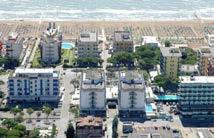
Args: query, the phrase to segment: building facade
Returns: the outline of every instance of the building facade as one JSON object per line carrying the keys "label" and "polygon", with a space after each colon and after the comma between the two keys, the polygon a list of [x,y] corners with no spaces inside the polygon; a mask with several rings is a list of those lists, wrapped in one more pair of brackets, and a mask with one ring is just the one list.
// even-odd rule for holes
{"label": "building facade", "polygon": [[172,79],[176,79],[178,74],[179,67],[179,63],[181,56],[182,56],[179,48],[169,47],[162,47],[160,48],[161,52],[160,63],[161,72],[165,74],[166,74],[166,76]]}
{"label": "building facade", "polygon": [[105,116],[106,114],[106,92],[105,79],[104,72],[100,71],[88,71],[82,74],[82,78],[80,92],[80,114],[83,116],[90,115],[101,116]]}
{"label": "building facade", "polygon": [[198,63],[198,67],[200,75],[205,76],[209,75],[208,74],[208,72],[210,61],[210,59],[214,57],[214,48],[207,47],[203,47],[199,49],[198,52],[199,61]]}
{"label": "building facade", "polygon": [[14,73],[9,76],[8,81],[8,85],[9,99],[12,103],[14,101],[18,101],[25,102],[23,101],[34,102],[57,102],[59,98],[59,89],[60,85],[59,80],[59,76],[58,72],[54,71],[55,70],[51,68],[49,69],[29,69],[17,68]]}
{"label": "building facade", "polygon": [[103,127],[103,122],[102,118],[96,117],[89,116],[85,117],[79,118],[76,120],[76,138],[103,138],[104,134]]}
{"label": "building facade", "polygon": [[122,52],[133,52],[134,50],[134,45],[132,36],[131,32],[127,31],[115,31],[114,33],[113,48],[113,53]]}
{"label": "building facade", "polygon": [[97,33],[82,33],[76,41],[76,46],[75,44],[76,52],[76,56],[80,58],[94,57],[99,58],[100,56],[101,50],[100,52],[99,46],[99,42]]}
{"label": "building facade", "polygon": [[119,77],[118,96],[118,104],[119,116],[122,117],[144,117],[145,113],[145,102],[146,98],[145,97],[146,89],[144,79],[142,74],[141,74],[137,71],[128,71],[126,72],[121,72]]}
{"label": "building facade", "polygon": [[22,52],[23,50],[23,46],[24,38],[19,35],[16,33],[12,32],[12,34],[11,32],[5,41],[6,49],[5,47],[6,52],[5,50],[5,56],[8,57],[13,58],[19,60],[21,59]]}
{"label": "building facade", "polygon": [[211,34],[207,35],[207,40],[210,47],[214,47],[214,34]]}
{"label": "building facade", "polygon": [[49,26],[45,32],[43,32],[40,43],[41,55],[42,62],[46,63],[47,64],[53,64],[59,62],[60,62],[61,56],[62,37],[62,33],[59,31],[59,27],[57,28],[56,29],[55,23],[49,23]]}
{"label": "building facade", "polygon": [[214,117],[214,77],[212,76],[182,76],[178,79],[180,79],[179,90],[179,104],[178,109],[179,109],[182,116],[187,117],[195,118],[200,117],[206,118],[207,117]]}

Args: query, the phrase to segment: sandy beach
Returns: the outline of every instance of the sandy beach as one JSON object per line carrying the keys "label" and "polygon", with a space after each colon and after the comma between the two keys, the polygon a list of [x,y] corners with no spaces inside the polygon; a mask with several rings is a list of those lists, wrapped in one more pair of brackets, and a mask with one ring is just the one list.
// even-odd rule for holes
{"label": "sandy beach", "polygon": [[[166,37],[173,38],[173,37],[178,38],[184,38],[191,41],[188,43],[199,44],[204,45],[204,38],[205,34],[210,33],[214,33],[214,20],[185,20],[181,21],[119,21],[63,21],[56,21],[57,25],[60,26],[64,39],[75,39],[80,32],[88,31],[97,32],[101,35],[101,30],[104,29],[107,36],[112,35],[115,30],[128,30],[132,31],[133,35],[137,41],[142,36],[157,36],[160,38]],[[41,21],[43,22],[37,21],[0,21],[0,25],[1,39],[7,36],[9,32],[16,32],[20,34],[24,37],[36,37],[40,36],[42,32],[46,29],[48,25],[48,21]]]}

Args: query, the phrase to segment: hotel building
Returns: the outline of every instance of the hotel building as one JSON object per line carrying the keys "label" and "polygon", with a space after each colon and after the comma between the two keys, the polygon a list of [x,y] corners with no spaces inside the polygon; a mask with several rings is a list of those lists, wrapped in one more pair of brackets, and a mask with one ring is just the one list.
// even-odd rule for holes
{"label": "hotel building", "polygon": [[104,72],[102,71],[98,71],[88,71],[84,73],[82,73],[82,78],[80,90],[80,115],[84,116],[86,115],[105,116],[106,114],[106,92],[105,79]]}
{"label": "hotel building", "polygon": [[179,89],[179,105],[178,107],[182,116],[187,117],[195,118],[200,117],[214,117],[214,77],[212,76],[182,76],[178,78],[180,79]]}
{"label": "hotel building", "polygon": [[126,31],[115,31],[114,33],[113,48],[113,53],[120,52],[124,52],[122,51],[129,52],[133,52],[134,50],[134,46],[133,39],[131,33],[132,32]]}
{"label": "hotel building", "polygon": [[165,74],[166,74],[166,76],[172,79],[176,79],[178,74],[179,64],[180,59],[181,57],[182,56],[179,48],[169,47],[162,47],[160,48],[161,52],[160,63],[161,72]]}
{"label": "hotel building", "polygon": [[19,35],[17,34],[19,33],[16,33],[12,32],[12,34],[11,32],[5,41],[6,48],[5,55],[7,57],[8,57],[20,60],[21,58],[22,53],[23,49],[23,46],[24,38]]}
{"label": "hotel building", "polygon": [[208,72],[210,61],[210,59],[214,57],[214,49],[209,47],[203,47],[199,49],[198,52],[198,59],[199,57],[198,67],[200,75],[204,76],[208,76]]}
{"label": "hotel building", "polygon": [[76,52],[76,56],[80,58],[95,57],[100,57],[100,54],[101,52],[99,48],[99,42],[97,33],[82,33],[76,41],[76,46],[75,44]]}
{"label": "hotel building", "polygon": [[41,56],[42,62],[46,63],[47,64],[53,64],[59,62],[60,62],[61,56],[61,52],[62,38],[62,34],[59,30],[59,26],[58,28],[56,28],[55,23],[49,23],[49,26],[45,32],[43,32],[43,34],[41,38],[40,46],[41,50]]}
{"label": "hotel building", "polygon": [[85,117],[79,118],[76,120],[76,138],[103,138],[104,134],[103,132],[104,132],[103,126],[103,122],[102,118],[96,117],[89,116]]}
{"label": "hotel building", "polygon": [[20,101],[22,102],[26,101],[31,102],[54,102],[58,101],[59,95],[59,76],[58,72],[54,71],[55,70],[51,68],[49,69],[31,69],[17,68],[14,73],[11,74],[8,79],[8,84],[9,98],[10,102],[16,101]]}
{"label": "hotel building", "polygon": [[144,80],[143,75],[136,71],[127,71],[125,72],[120,72],[119,79],[118,93],[119,91],[118,98],[118,104],[119,116],[122,117],[144,117],[145,113],[145,102],[146,98],[145,97],[146,93],[146,89]]}

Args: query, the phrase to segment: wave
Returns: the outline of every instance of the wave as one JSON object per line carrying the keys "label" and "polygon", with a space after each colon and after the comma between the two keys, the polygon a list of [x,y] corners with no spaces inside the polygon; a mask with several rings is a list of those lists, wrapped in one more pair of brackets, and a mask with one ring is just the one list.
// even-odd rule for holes
{"label": "wave", "polygon": [[127,18],[133,20],[171,20],[177,20],[194,19],[196,15],[201,18],[208,19],[214,19],[214,8],[206,7],[205,8],[194,10],[145,10],[143,9],[139,10],[135,9],[131,10],[119,9],[113,9],[109,8],[101,9],[90,10],[86,9],[68,10],[65,9],[61,10],[54,9],[52,10],[43,10],[35,9],[37,10],[16,11],[8,11],[0,10],[0,19],[3,20],[12,20],[17,19],[17,20],[21,19],[26,20],[42,20],[40,19],[47,20],[55,19],[62,20],[70,20],[68,19],[77,20],[126,20]]}

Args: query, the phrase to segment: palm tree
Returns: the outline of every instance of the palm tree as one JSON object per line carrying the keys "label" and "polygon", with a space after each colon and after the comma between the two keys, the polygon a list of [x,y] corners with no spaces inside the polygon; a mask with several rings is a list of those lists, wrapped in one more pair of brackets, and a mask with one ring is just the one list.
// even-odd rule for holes
{"label": "palm tree", "polygon": [[36,114],[37,116],[37,121],[40,116],[41,116],[41,112],[37,112]]}
{"label": "palm tree", "polygon": [[31,115],[33,114],[34,110],[32,108],[28,108],[27,111],[27,112],[29,116],[29,120],[31,123]]}
{"label": "palm tree", "polygon": [[15,119],[15,118],[17,114],[17,113],[21,112],[21,109],[14,107],[16,108],[12,108],[10,112],[13,113],[14,117],[14,121]]}
{"label": "palm tree", "polygon": [[46,119],[48,122],[48,118],[52,111],[52,109],[50,107],[46,106],[43,108],[43,110],[46,115]]}

